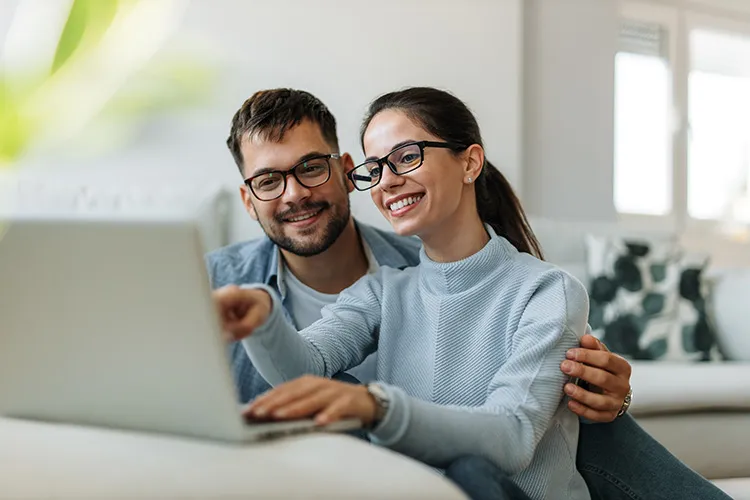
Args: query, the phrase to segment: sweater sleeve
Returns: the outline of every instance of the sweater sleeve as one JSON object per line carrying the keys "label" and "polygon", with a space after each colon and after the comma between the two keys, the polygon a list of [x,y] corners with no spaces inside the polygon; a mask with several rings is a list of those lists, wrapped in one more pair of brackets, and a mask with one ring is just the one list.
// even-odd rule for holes
{"label": "sweater sleeve", "polygon": [[443,468],[461,456],[480,455],[490,460],[508,474],[515,474],[525,469],[531,462],[538,444],[549,427],[563,397],[562,387],[568,378],[558,369],[568,349],[577,346],[587,327],[588,298],[583,285],[559,271],[545,273],[527,302],[512,340],[512,354],[492,379],[485,404],[478,407],[443,406],[408,397],[400,388],[384,385],[391,398],[391,405],[387,414],[370,436],[375,441],[433,466]]}
{"label": "sweater sleeve", "polygon": [[282,311],[283,306],[274,290],[264,285],[250,285],[245,287],[263,289],[272,296],[272,311],[267,321],[250,336],[242,340],[242,344],[253,364],[263,377],[273,386],[306,374],[331,377],[335,374],[358,365],[372,352],[376,349],[381,317],[381,298],[382,288],[379,272],[375,275],[367,275],[339,295],[337,302],[322,308],[322,318],[303,330],[299,332],[286,320]]}

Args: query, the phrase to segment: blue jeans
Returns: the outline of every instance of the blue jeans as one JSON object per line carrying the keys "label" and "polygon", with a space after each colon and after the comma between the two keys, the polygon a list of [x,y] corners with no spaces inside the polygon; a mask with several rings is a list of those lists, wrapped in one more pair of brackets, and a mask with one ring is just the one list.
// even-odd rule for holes
{"label": "blue jeans", "polygon": [[586,481],[593,500],[646,500],[732,500],[726,494],[681,462],[640,427],[631,416],[625,415],[608,424],[581,424],[577,457],[577,468]]}
{"label": "blue jeans", "polygon": [[[681,462],[640,427],[631,416],[626,415],[609,424],[581,424],[576,466],[588,485],[592,500],[732,500],[729,496]],[[473,500],[528,500],[527,496],[495,465],[482,458],[472,456],[459,459],[448,467],[445,475],[452,480]]]}
{"label": "blue jeans", "polygon": [[455,460],[446,470],[444,475],[452,481],[472,500],[530,500],[528,496],[497,467],[492,462],[477,456],[469,456]]}
{"label": "blue jeans", "polygon": [[[625,415],[608,424],[581,424],[577,457],[577,467],[587,484],[592,500],[732,500],[729,496],[681,462],[640,427],[631,416]],[[502,471],[489,461],[475,457],[467,457],[455,461],[445,472],[472,500],[496,499],[509,500],[527,500],[528,498]]]}

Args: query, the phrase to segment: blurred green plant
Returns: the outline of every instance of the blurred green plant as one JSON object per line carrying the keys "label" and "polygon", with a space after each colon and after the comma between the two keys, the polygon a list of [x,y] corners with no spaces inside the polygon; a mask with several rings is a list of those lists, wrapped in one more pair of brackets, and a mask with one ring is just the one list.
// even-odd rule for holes
{"label": "blurred green plant", "polygon": [[215,72],[195,58],[158,53],[178,13],[174,11],[184,2],[180,0],[72,0],[48,67],[12,71],[0,68],[0,169],[12,166],[24,154],[51,135],[58,140],[67,139],[85,127],[91,127],[98,117],[134,125],[151,115],[187,108],[204,102],[210,94]]}
{"label": "blurred green plant", "polygon": [[74,0],[59,40],[52,64],[51,71],[52,75],[63,66],[81,45],[85,35],[88,35],[88,43],[93,44],[98,42],[111,24],[122,0]]}

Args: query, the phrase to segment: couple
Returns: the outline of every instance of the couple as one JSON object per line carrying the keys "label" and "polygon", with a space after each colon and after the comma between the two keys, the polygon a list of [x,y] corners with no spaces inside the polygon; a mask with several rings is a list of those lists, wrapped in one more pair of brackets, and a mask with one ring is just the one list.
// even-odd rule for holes
{"label": "couple", "polygon": [[[541,252],[518,201],[504,177],[485,159],[478,123],[465,105],[451,94],[428,88],[413,88],[384,95],[372,103],[360,134],[367,161],[355,167],[349,154],[339,155],[335,119],[321,102],[306,92],[282,89],[259,92],[246,101],[233,120],[228,145],[245,180],[240,192],[250,215],[260,223],[268,239],[237,244],[209,254],[207,261],[225,329],[232,337],[233,364],[242,402],[250,402],[248,417],[282,419],[314,416],[321,424],[342,418],[359,418],[368,428],[371,440],[442,469],[474,498],[728,498],[657,445],[627,416],[621,416],[629,386],[630,366],[587,335],[587,296],[582,285],[558,269],[540,260]],[[397,234],[382,232],[356,222],[350,217],[348,195],[354,189],[368,191]],[[592,392],[566,382],[572,375],[600,387]],[[579,417],[610,424],[579,424]],[[423,244],[405,237],[417,234]]]}

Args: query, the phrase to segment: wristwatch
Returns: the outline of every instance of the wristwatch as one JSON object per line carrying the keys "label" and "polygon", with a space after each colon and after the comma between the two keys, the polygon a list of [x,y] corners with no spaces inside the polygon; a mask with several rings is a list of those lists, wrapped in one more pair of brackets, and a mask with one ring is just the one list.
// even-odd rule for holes
{"label": "wristwatch", "polygon": [[631,387],[628,392],[616,417],[620,417],[626,413],[632,401],[632,396],[633,392]]}
{"label": "wristwatch", "polygon": [[390,398],[384,388],[379,383],[368,383],[366,386],[368,392],[375,402],[376,404],[376,408],[375,417],[370,427],[372,429],[376,427],[385,417],[390,406]]}

